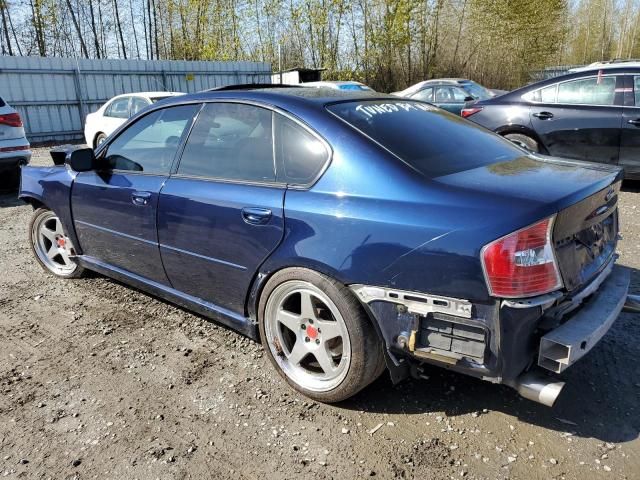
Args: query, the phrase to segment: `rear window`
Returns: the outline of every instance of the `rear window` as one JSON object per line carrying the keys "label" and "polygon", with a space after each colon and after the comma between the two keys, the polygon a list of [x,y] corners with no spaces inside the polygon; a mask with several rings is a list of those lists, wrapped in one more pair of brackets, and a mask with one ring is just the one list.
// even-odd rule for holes
{"label": "rear window", "polygon": [[340,103],[328,105],[328,110],[369,137],[426,176],[437,177],[513,159],[523,155],[522,151],[509,142],[470,122],[424,103],[409,101],[377,100]]}

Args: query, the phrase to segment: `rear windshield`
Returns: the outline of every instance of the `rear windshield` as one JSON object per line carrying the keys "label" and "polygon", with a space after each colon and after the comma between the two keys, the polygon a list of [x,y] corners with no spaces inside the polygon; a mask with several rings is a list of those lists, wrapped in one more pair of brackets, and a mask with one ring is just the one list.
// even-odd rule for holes
{"label": "rear windshield", "polygon": [[509,142],[470,122],[425,103],[410,101],[381,100],[371,101],[364,100],[327,105],[328,110],[378,143],[423,174],[429,177],[437,177],[513,159],[523,155],[522,151]]}
{"label": "rear windshield", "polygon": [[463,88],[478,100],[484,100],[492,98],[493,96],[489,90],[482,86],[474,82],[463,83],[462,86]]}

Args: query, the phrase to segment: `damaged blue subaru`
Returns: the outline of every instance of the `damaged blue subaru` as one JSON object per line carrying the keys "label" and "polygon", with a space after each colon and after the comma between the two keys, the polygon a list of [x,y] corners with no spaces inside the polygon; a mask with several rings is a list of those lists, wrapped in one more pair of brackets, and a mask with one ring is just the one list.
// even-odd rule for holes
{"label": "damaged blue subaru", "polygon": [[135,115],[94,150],[75,147],[52,152],[54,166],[23,168],[20,197],[35,208],[28,232],[35,257],[49,274],[74,279],[90,269],[193,311],[262,342],[274,369],[296,390],[320,402],[337,402],[356,394],[387,370],[394,381],[421,376],[426,363],[512,387],[529,399],[551,406],[564,385],[558,375],[586,354],[602,338],[623,308],[638,308],[628,295],[629,271],[615,264],[619,228],[617,204],[623,172],[618,167],[543,157],[525,151],[489,131],[426,103],[375,93],[297,87],[237,86],[177,97],[152,105]]}

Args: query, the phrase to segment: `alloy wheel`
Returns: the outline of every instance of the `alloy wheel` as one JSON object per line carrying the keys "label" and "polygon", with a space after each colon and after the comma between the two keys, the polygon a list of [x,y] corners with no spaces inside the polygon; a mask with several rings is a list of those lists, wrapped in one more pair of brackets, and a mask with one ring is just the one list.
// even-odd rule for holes
{"label": "alloy wheel", "polygon": [[284,374],[301,387],[308,390],[318,392],[328,391],[339,385],[347,375],[350,366],[351,346],[348,332],[342,316],[331,299],[318,288],[308,282],[295,280],[283,283],[272,292],[265,309],[265,331],[270,350]]}
{"label": "alloy wheel", "polygon": [[39,216],[33,225],[32,236],[33,247],[40,260],[52,273],[62,276],[70,276],[77,268],[77,264],[70,258],[76,253],[70,240],[65,234],[59,218],[52,212],[48,211]]}

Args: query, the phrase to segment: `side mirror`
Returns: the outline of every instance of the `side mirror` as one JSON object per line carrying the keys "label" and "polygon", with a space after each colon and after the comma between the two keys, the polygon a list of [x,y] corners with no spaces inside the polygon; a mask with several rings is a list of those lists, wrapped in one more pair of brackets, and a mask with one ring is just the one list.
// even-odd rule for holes
{"label": "side mirror", "polygon": [[93,148],[82,148],[69,151],[66,154],[65,163],[73,170],[77,172],[82,172],[94,170],[96,167],[96,159]]}

